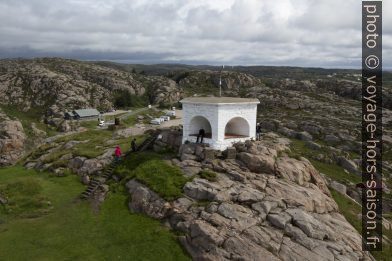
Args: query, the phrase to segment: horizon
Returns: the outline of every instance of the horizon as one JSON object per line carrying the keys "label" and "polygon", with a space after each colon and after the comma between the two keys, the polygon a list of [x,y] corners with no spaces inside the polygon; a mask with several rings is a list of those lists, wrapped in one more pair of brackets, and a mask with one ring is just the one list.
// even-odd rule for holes
{"label": "horizon", "polygon": [[[174,62],[166,61],[168,62],[146,63],[141,63],[129,61],[115,60],[100,60],[86,59],[88,60],[82,59],[65,57],[57,56],[44,56],[40,57],[18,57],[0,58],[0,60],[14,60],[23,59],[27,60],[42,59],[59,59],[72,60],[84,62],[94,62],[92,63],[101,62],[108,62],[116,64],[133,65],[151,66],[168,65],[175,65],[186,66],[201,67],[205,66],[214,67],[220,67],[223,65],[226,67],[262,67],[293,68],[312,69],[335,70],[357,70],[361,71],[363,69],[360,67],[332,67],[310,66],[306,66],[284,65],[276,65],[254,64],[245,65],[241,64],[236,64],[232,65],[215,63],[192,63]],[[392,72],[392,67],[387,67],[383,66],[383,71]]]}

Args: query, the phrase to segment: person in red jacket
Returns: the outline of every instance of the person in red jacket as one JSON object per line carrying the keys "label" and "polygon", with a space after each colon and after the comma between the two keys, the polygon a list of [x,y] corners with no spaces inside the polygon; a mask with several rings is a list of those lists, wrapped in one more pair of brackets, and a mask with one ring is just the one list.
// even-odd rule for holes
{"label": "person in red jacket", "polygon": [[115,160],[118,161],[122,155],[122,152],[120,146],[117,145],[115,149]]}

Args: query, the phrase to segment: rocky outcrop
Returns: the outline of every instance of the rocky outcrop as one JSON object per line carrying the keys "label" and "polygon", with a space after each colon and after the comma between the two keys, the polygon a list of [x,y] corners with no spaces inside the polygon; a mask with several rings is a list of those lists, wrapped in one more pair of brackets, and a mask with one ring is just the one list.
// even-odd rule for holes
{"label": "rocky outcrop", "polygon": [[[216,182],[200,178],[195,178],[184,186],[184,196],[172,202],[166,202],[145,186],[133,181],[127,183],[130,195],[130,210],[167,221],[172,228],[181,232],[180,241],[194,260],[374,260],[369,254],[361,250],[361,237],[339,212],[337,205],[331,197],[325,180],[306,158],[295,159],[287,157],[284,152],[287,151],[287,141],[275,135],[266,135],[270,137],[261,142],[248,142],[234,145],[237,151],[237,159],[226,159],[204,160],[200,158],[171,161],[183,169],[196,166],[201,169],[212,169],[217,172]],[[251,155],[256,157],[251,159]]]}
{"label": "rocky outcrop", "polygon": [[175,81],[159,76],[151,76],[147,79],[150,81],[150,90],[149,88],[152,98],[152,102],[156,104],[170,104],[177,103],[184,96],[182,92],[178,87]]}
{"label": "rocky outcrop", "polygon": [[129,202],[129,207],[132,211],[140,213],[144,213],[154,218],[161,219],[167,216],[170,205],[166,201],[162,199],[154,192],[150,190],[145,186],[133,179],[126,184],[129,192],[132,196],[132,201]]}
{"label": "rocky outcrop", "polygon": [[14,163],[23,155],[24,151],[24,143],[26,139],[26,135],[25,135],[23,126],[20,121],[14,120],[8,120],[10,119],[0,122],[0,166],[10,165]]}
{"label": "rocky outcrop", "polygon": [[114,108],[114,98],[118,91],[126,91],[132,95],[141,96],[148,92],[149,102],[160,103],[169,103],[176,102],[180,99],[182,94],[175,82],[165,77],[140,75],[122,70],[87,62],[56,58],[43,58],[39,59],[9,59],[0,61],[0,105],[11,105],[24,112],[38,108],[45,112],[42,116],[47,120],[63,118],[66,111],[83,108],[96,108],[102,111]]}
{"label": "rocky outcrop", "polygon": [[[189,71],[178,74],[172,77],[178,84],[181,89],[187,90],[207,91],[199,89],[203,88],[209,87],[209,94],[213,90],[218,90],[219,86],[220,79],[220,75],[219,71],[212,71],[208,70],[198,71]],[[243,73],[237,72],[224,71],[221,76],[222,84],[222,90],[227,96],[234,95],[239,95],[241,91],[246,90],[253,93],[253,88],[265,86],[264,85],[261,80],[251,75]]]}

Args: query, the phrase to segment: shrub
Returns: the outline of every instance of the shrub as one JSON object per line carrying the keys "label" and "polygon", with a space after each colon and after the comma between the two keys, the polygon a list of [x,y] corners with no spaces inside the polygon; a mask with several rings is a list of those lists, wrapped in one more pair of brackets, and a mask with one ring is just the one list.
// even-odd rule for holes
{"label": "shrub", "polygon": [[199,172],[199,175],[200,177],[212,182],[215,182],[217,179],[217,174],[215,172],[208,170],[203,170]]}
{"label": "shrub", "polygon": [[132,94],[127,90],[117,90],[114,96],[114,104],[117,108],[136,107],[146,106],[147,105],[147,101],[146,97],[142,96],[137,96]]}

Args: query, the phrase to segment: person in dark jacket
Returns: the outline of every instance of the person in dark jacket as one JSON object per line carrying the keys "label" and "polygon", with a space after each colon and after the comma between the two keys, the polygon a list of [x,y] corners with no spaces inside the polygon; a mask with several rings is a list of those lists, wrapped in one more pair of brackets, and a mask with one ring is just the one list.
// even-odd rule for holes
{"label": "person in dark jacket", "polygon": [[136,144],[136,140],[134,137],[131,142],[131,148],[133,152],[136,152],[137,148]]}
{"label": "person in dark jacket", "polygon": [[203,143],[203,140],[205,136],[205,131],[204,129],[200,129],[198,134],[196,143],[197,143],[199,142],[199,138],[200,139],[200,143]]}
{"label": "person in dark jacket", "polygon": [[260,123],[257,123],[256,130],[256,140],[259,140],[257,141],[261,140],[261,127]]}

